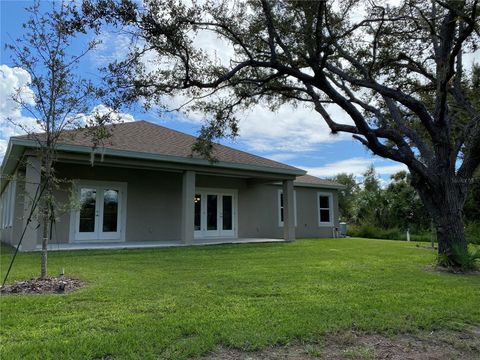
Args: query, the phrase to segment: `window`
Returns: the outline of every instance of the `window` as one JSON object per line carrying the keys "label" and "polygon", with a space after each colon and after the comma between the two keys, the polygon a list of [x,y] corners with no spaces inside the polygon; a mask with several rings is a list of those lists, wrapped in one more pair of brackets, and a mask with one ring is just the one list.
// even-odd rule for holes
{"label": "window", "polygon": [[13,226],[14,213],[15,195],[16,182],[13,180],[9,182],[9,183],[4,190],[3,194],[1,195],[0,204],[1,211],[0,220],[0,228],[4,229]]}
{"label": "window", "polygon": [[[278,190],[278,210],[279,226],[283,228],[284,222],[284,215],[283,196],[283,192],[282,190]],[[297,225],[297,218],[296,199],[296,191],[294,191],[294,223],[296,227]]]}
{"label": "window", "polygon": [[331,193],[325,193],[317,192],[318,212],[318,216],[319,226],[333,226],[333,198]]}

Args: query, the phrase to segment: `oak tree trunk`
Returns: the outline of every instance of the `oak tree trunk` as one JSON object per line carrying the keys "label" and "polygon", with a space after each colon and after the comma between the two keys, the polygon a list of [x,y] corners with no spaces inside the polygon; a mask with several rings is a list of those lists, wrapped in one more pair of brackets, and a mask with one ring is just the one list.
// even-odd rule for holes
{"label": "oak tree trunk", "polygon": [[[432,218],[436,233],[438,245],[439,264],[456,267],[461,265],[457,254],[467,252],[467,244],[464,231],[463,208],[469,183],[460,180],[451,175],[443,173],[430,180],[431,185],[427,185],[423,180],[412,181],[412,185],[416,188],[425,206]],[[415,179],[414,175],[411,179]]]}

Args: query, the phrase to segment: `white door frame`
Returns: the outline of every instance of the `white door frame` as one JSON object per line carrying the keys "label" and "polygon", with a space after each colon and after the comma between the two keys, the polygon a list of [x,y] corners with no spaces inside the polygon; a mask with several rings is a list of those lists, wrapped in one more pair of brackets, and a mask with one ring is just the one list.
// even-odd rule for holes
{"label": "white door frame", "polygon": [[[195,194],[201,194],[201,230],[194,230],[194,238],[206,238],[211,237],[236,238],[238,233],[238,208],[237,204],[238,194],[238,190],[234,189],[214,188],[195,188]],[[207,230],[206,218],[207,210],[207,203],[206,199],[207,195],[217,195],[217,230]],[[223,222],[223,204],[221,200],[223,195],[232,196],[232,230],[225,230],[221,229]]]}
{"label": "white door frame", "polygon": [[[127,183],[123,182],[100,181],[88,180],[74,180],[73,185],[73,193],[75,197],[74,201],[78,201],[80,189],[86,187],[96,188],[96,204],[95,231],[90,233],[80,234],[78,230],[79,224],[79,215],[80,211],[77,207],[70,212],[70,237],[69,242],[90,242],[94,241],[109,242],[125,242],[126,223],[127,203]],[[101,231],[103,215],[103,190],[107,188],[119,189],[118,217],[117,232],[105,232]]]}

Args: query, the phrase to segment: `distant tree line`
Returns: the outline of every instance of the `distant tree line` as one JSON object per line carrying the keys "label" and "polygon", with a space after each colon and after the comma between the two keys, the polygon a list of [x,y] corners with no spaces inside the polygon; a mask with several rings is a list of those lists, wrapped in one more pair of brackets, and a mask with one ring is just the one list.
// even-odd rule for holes
{"label": "distant tree line", "polygon": [[[424,241],[432,241],[432,219],[416,191],[411,184],[411,175],[404,170],[391,175],[388,185],[382,186],[381,181],[372,165],[365,172],[360,182],[354,174],[341,173],[333,177],[334,181],[345,185],[345,189],[339,191],[339,200],[340,220],[349,223],[349,235],[376,238],[405,239],[408,228],[413,240]],[[465,229],[468,242],[480,243],[480,177],[472,182],[465,202],[464,213]]]}

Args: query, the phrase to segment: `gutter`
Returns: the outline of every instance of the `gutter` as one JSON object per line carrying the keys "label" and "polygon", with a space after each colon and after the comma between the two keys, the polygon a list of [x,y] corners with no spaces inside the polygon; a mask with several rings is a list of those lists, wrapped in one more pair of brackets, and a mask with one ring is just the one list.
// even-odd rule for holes
{"label": "gutter", "polygon": [[319,188],[336,189],[341,190],[346,188],[346,186],[341,184],[315,184],[298,182],[294,182],[294,186],[301,187]]}

